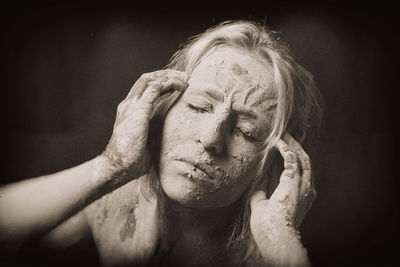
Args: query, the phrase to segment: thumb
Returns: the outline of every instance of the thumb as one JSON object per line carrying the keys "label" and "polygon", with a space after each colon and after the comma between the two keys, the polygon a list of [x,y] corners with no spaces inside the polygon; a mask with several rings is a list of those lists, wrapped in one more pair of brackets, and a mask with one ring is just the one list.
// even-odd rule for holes
{"label": "thumb", "polygon": [[257,191],[253,193],[250,199],[250,204],[252,211],[258,203],[259,202],[265,200],[267,200],[266,193],[265,191],[261,190],[257,190]]}

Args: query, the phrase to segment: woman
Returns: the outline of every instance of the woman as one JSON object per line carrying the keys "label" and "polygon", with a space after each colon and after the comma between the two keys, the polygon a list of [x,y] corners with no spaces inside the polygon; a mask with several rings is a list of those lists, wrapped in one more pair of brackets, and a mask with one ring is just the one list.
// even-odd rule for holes
{"label": "woman", "polygon": [[[85,235],[93,235],[102,265],[196,266],[222,266],[309,265],[307,253],[300,240],[299,227],[316,196],[311,173],[310,160],[299,143],[310,144],[310,129],[317,124],[320,116],[319,99],[311,74],[294,62],[285,46],[263,27],[253,22],[237,21],[223,23],[193,38],[175,54],[166,69],[142,75],[134,85],[127,97],[119,106],[112,136],[104,153],[96,158],[76,167],[54,174],[7,185],[0,190],[1,241],[17,249],[24,241],[49,233],[43,240],[52,246],[69,246]],[[284,160],[284,171],[279,167],[278,151]]]}

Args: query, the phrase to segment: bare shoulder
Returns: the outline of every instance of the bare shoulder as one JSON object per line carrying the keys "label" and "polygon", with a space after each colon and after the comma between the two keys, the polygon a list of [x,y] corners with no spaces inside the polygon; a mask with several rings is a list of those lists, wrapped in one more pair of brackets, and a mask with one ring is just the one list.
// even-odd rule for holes
{"label": "bare shoulder", "polygon": [[101,229],[106,221],[126,213],[133,212],[138,202],[139,186],[139,182],[136,180],[134,180],[113,191],[94,202],[84,209],[84,213],[87,220],[92,231],[97,231]]}
{"label": "bare shoulder", "polygon": [[117,239],[121,243],[133,235],[136,228],[135,223],[136,219],[134,215],[138,202],[139,182],[133,181],[117,189],[94,202],[56,227],[40,240],[40,245],[53,251],[64,251],[67,249],[79,246],[82,247],[95,245],[99,253],[106,248],[104,244],[107,244],[107,240]]}
{"label": "bare shoulder", "polygon": [[93,234],[99,233],[107,219],[115,217],[117,210],[122,215],[130,212],[136,207],[137,201],[137,194],[138,186],[136,182],[131,182],[106,195],[94,202],[56,227],[51,231],[42,239],[41,243],[46,246],[61,250],[72,246],[78,243],[82,240]]}
{"label": "bare shoulder", "polygon": [[101,260],[103,264],[108,265],[118,264],[122,262],[141,263],[146,262],[153,252],[158,238],[158,230],[157,207],[155,199],[145,199],[140,192],[140,185],[141,183],[140,178],[130,182],[123,186],[104,196],[86,208],[84,212]]}

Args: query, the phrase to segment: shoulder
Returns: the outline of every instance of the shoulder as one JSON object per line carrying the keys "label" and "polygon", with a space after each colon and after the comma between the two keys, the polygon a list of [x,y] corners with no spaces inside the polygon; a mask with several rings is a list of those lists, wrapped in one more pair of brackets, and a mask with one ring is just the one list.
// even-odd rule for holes
{"label": "shoulder", "polygon": [[88,206],[83,211],[87,220],[92,231],[99,231],[104,227],[104,223],[112,219],[117,220],[121,217],[124,217],[128,214],[134,212],[135,209],[138,203],[139,193],[139,189],[140,185],[138,180],[134,180],[105,195]]}
{"label": "shoulder", "polygon": [[158,217],[157,198],[146,199],[141,192],[141,185],[144,183],[143,176],[115,190],[93,203],[84,210],[85,214],[102,262],[106,264],[118,264],[121,260],[134,263],[145,262],[152,254],[158,240],[158,228],[159,224]]}

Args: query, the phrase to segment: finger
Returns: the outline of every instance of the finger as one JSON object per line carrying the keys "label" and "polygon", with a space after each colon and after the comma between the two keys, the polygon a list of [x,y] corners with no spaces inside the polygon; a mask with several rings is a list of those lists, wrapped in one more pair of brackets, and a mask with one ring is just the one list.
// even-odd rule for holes
{"label": "finger", "polygon": [[153,105],[162,92],[164,92],[172,88],[177,90],[178,91],[182,91],[186,89],[188,85],[187,83],[183,83],[183,82],[177,79],[172,78],[167,81],[164,82],[154,81],[148,83],[148,86],[141,97],[145,102]]}
{"label": "finger", "polygon": [[[161,70],[149,73],[142,74],[141,76],[135,83],[128,94],[126,98],[127,99],[136,98],[140,98],[146,89],[148,85],[148,82],[155,80],[167,81],[170,77],[173,78],[180,80],[184,83],[187,83],[189,77],[185,72],[169,69],[166,70]],[[177,90],[182,90],[182,87],[178,87]]]}
{"label": "finger", "polygon": [[163,82],[163,85],[160,92],[161,93],[164,91],[166,91],[172,88],[179,91],[183,91],[188,87],[188,83],[181,80],[177,78],[173,77]]}
{"label": "finger", "polygon": [[294,178],[299,172],[299,168],[298,163],[297,156],[284,140],[279,140],[276,145],[276,147],[279,151],[284,160],[284,166],[285,172],[284,170],[283,174],[289,174],[289,177]]}
{"label": "finger", "polygon": [[317,196],[317,194],[314,188],[313,187],[308,196],[306,196],[307,200],[305,201],[304,202],[304,211],[299,213],[299,215],[303,215],[302,216],[298,218],[298,224],[300,225],[304,217],[308,212],[311,208]]}
{"label": "finger", "polygon": [[308,155],[304,150],[300,144],[288,133],[285,133],[284,137],[282,138],[287,142],[289,146],[293,148],[294,152],[297,154],[301,167],[303,180],[308,186],[312,186],[314,181],[312,176],[311,169],[311,161]]}
{"label": "finger", "polygon": [[288,203],[287,202],[295,204],[296,203],[299,190],[299,186],[296,185],[293,181],[293,179],[287,178],[283,178],[286,176],[282,175],[283,177],[274,191],[269,200],[276,201],[274,200],[284,203],[284,202]]}
{"label": "finger", "polygon": [[167,70],[162,70],[154,72],[153,74],[155,78],[153,79],[162,82],[163,86],[161,89],[160,94],[164,91],[172,88],[181,91],[185,90],[187,88],[189,76],[184,72],[179,71],[170,69],[165,69]]}
{"label": "finger", "polygon": [[144,73],[146,74],[142,74],[141,76],[135,83],[128,94],[125,100],[135,98],[139,99],[142,94],[147,87],[149,82],[154,79],[151,73]]}
{"label": "finger", "polygon": [[260,201],[267,200],[266,193],[266,192],[262,190],[258,190],[251,196],[250,201],[250,205],[252,210],[254,210],[255,206]]}
{"label": "finger", "polygon": [[189,75],[184,72],[176,70],[170,69],[167,69],[163,70],[159,70],[152,73],[154,75],[154,79],[158,79],[156,78],[159,77],[164,81],[168,79],[169,78],[175,78],[179,79],[183,82],[187,82],[189,79]]}
{"label": "finger", "polygon": [[[149,73],[142,74],[140,78],[137,80],[125,99],[140,98],[148,86],[148,82],[155,81],[166,82],[171,79],[178,80],[182,82],[183,84],[187,85],[187,83],[189,76],[184,72],[169,69],[165,70],[161,70]],[[176,89],[182,91],[188,86],[182,86],[182,84],[178,84]]]}
{"label": "finger", "polygon": [[132,102],[132,100],[142,98],[142,96],[144,100],[142,103],[141,108],[150,111],[152,108],[155,102],[162,92],[164,92],[172,88],[176,89],[178,91],[182,91],[186,89],[188,85],[187,81],[189,76],[183,72],[172,70],[162,70],[157,72],[147,73],[143,74],[137,81],[131,90],[128,95],[119,105],[117,111],[117,118],[123,116],[126,111],[131,109],[132,105],[137,106],[137,102]]}
{"label": "finger", "polygon": [[300,176],[297,156],[289,146],[286,142],[281,139],[277,143],[275,147],[278,149],[284,160],[284,170],[280,177],[279,183],[277,187],[273,193],[270,199],[277,199],[283,201],[284,199],[288,199],[288,197],[294,201],[294,200],[298,194],[299,189],[300,185]]}

